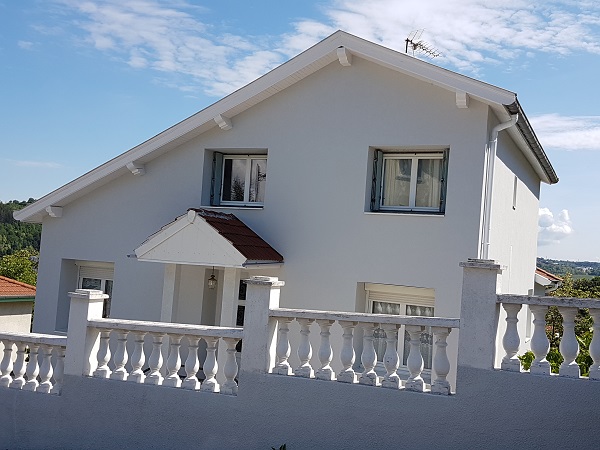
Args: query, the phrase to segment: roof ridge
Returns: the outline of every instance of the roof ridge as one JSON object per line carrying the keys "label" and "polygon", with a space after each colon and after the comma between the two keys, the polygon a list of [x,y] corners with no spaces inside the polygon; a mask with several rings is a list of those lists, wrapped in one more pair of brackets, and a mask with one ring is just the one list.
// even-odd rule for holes
{"label": "roof ridge", "polygon": [[2,276],[0,274],[0,279],[19,286],[29,288],[36,289],[36,286],[25,283],[8,277]]}

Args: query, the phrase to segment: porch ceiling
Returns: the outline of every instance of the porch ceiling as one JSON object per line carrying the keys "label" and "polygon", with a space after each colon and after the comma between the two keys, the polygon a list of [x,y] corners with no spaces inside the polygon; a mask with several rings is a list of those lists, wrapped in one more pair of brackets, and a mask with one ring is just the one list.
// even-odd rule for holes
{"label": "porch ceiling", "polygon": [[145,242],[136,249],[135,253],[138,260],[167,263],[227,267],[243,267],[256,264],[280,264],[284,261],[281,255],[233,214],[227,214],[216,211],[201,209],[189,209],[187,213],[179,217],[148,238]]}

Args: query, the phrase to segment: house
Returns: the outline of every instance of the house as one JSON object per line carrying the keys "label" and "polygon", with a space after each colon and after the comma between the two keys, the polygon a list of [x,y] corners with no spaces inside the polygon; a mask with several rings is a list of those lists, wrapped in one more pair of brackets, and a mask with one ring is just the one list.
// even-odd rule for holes
{"label": "house", "polygon": [[[538,205],[540,183],[557,183],[557,177],[515,94],[339,31],[246,86],[15,213],[18,220],[43,224],[34,331],[48,333],[67,330],[70,292],[77,288],[101,289],[108,294],[104,314],[116,318],[232,326],[243,316],[245,292],[242,280],[255,275],[278,277],[286,282],[280,303],[283,307],[450,317],[459,316],[462,279],[458,262],[468,258],[493,259],[503,267],[502,293],[527,294],[534,284]],[[408,340],[400,333],[401,364],[406,361]],[[449,340],[449,352],[456,352],[456,341]],[[385,334],[381,331],[376,342],[383,344]],[[241,235],[226,225],[234,222]]]}
{"label": "house", "polygon": [[30,332],[33,307],[36,293],[36,287],[0,275],[0,330],[11,332],[22,332],[26,333]]}
{"label": "house", "polygon": [[539,296],[543,296],[559,288],[562,284],[563,279],[543,269],[536,267],[534,281],[535,279],[534,295]]}

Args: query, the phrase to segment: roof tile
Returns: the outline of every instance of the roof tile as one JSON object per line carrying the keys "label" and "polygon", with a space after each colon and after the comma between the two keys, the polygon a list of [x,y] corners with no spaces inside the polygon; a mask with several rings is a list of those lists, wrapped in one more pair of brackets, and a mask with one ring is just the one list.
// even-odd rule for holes
{"label": "roof tile", "polygon": [[0,276],[0,297],[32,296],[31,297],[35,296],[36,292],[36,287],[28,284],[17,281],[8,277]]}

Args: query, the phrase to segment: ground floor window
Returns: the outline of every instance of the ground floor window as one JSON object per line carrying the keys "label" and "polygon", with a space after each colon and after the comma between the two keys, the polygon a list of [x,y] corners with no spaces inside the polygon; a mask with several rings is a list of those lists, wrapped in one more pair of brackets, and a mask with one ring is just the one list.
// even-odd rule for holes
{"label": "ground floor window", "polygon": [[[382,314],[404,315],[434,317],[435,295],[434,289],[370,283],[366,283],[365,288],[367,292],[367,312],[371,313]],[[424,362],[424,369],[428,370],[432,368],[433,338],[431,327],[427,327],[420,337],[420,347]],[[406,366],[410,345],[410,336],[403,325],[399,330],[397,348],[402,366]],[[374,343],[378,362],[382,364],[386,348],[386,335],[384,329],[376,329]]]}
{"label": "ground floor window", "polygon": [[104,302],[102,317],[106,318],[110,317],[111,302],[113,286],[114,272],[114,265],[107,263],[95,263],[99,265],[88,262],[79,262],[78,265],[79,269],[78,280],[78,288],[85,289],[91,289],[100,290],[109,296]]}

